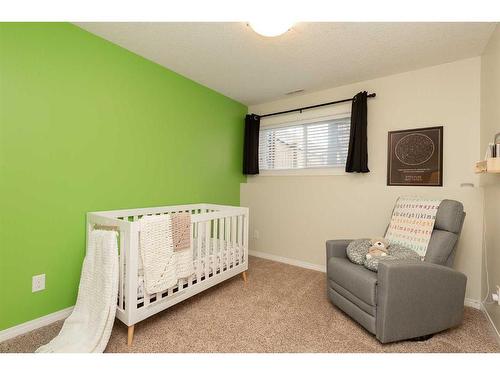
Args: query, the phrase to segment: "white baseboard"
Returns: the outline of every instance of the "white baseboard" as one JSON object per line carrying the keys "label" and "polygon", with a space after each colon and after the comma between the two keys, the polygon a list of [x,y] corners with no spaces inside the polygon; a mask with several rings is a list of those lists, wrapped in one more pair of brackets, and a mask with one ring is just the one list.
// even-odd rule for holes
{"label": "white baseboard", "polygon": [[480,310],[482,309],[482,306],[480,301],[468,298],[465,298],[464,303],[464,305],[470,307]]}
{"label": "white baseboard", "polygon": [[496,335],[497,342],[500,344],[500,333],[494,323],[491,317],[488,312],[483,303],[480,304],[482,312],[485,314],[491,325],[492,329]]}
{"label": "white baseboard", "polygon": [[257,251],[249,251],[249,255],[257,257],[275,261],[292,265],[297,266],[303,268],[319,271],[325,273],[326,271],[326,266],[311,263],[290,258],[283,257],[268,253]]}
{"label": "white baseboard", "polygon": [[67,308],[47,315],[24,323],[4,330],[0,332],[0,342],[7,340],[26,333],[53,323],[60,320],[65,319],[70,315],[73,309],[73,306]]}

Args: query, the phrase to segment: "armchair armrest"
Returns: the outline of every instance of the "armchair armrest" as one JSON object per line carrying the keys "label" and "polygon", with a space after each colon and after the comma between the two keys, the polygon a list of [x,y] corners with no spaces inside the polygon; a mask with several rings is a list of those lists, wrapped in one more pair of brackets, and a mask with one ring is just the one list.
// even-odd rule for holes
{"label": "armchair armrest", "polygon": [[328,260],[332,257],[338,257],[345,258],[347,257],[346,252],[347,247],[350,242],[352,242],[352,240],[347,240],[344,239],[340,240],[330,240],[326,241],[326,261],[328,265]]}
{"label": "armchair armrest", "polygon": [[418,261],[380,261],[378,269],[377,304],[376,320],[377,328],[377,338],[383,343],[432,334],[460,324],[463,317],[465,290],[467,278],[464,274],[444,266]]}

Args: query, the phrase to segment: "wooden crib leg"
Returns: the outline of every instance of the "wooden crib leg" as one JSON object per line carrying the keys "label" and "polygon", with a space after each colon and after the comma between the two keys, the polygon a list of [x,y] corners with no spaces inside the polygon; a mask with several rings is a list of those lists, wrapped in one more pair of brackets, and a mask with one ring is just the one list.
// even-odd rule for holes
{"label": "wooden crib leg", "polygon": [[247,276],[246,271],[244,271],[242,272],[242,276],[245,286],[247,283]]}
{"label": "wooden crib leg", "polygon": [[128,327],[128,334],[127,345],[130,346],[132,345],[133,337],[134,333],[134,329],[135,325],[133,325]]}

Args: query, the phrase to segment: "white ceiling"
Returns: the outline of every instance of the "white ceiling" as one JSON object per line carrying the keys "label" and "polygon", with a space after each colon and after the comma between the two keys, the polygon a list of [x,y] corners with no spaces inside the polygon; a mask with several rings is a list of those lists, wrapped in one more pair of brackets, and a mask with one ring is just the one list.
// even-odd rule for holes
{"label": "white ceiling", "polygon": [[494,23],[298,23],[286,34],[273,38],[262,37],[255,33],[244,23],[179,23],[76,23],[81,27],[89,31],[247,105],[256,104],[283,97],[287,92],[303,89],[309,91],[337,86],[480,55],[495,27]]}

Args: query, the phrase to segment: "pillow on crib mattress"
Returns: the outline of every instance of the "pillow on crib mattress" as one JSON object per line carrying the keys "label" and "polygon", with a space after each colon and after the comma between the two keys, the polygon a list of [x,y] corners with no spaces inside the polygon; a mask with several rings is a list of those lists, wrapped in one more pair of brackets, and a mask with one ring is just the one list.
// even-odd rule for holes
{"label": "pillow on crib mattress", "polygon": [[351,262],[359,265],[363,265],[367,254],[371,244],[369,239],[359,239],[353,241],[349,243],[346,250],[346,254],[348,258]]}

